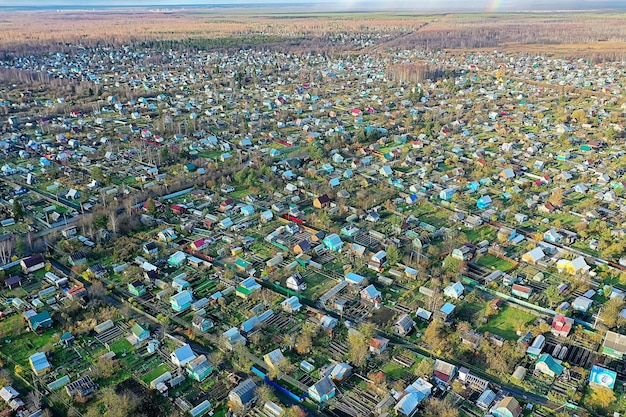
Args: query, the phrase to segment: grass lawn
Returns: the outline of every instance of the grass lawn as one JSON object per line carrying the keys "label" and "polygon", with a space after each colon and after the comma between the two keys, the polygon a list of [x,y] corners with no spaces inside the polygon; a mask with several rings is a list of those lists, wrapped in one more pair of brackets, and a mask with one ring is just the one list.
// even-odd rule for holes
{"label": "grass lawn", "polygon": [[393,361],[390,361],[383,366],[382,371],[390,378],[396,380],[401,379],[408,371],[409,373],[409,368],[406,368]]}
{"label": "grass lawn", "polygon": [[147,384],[151,384],[149,383],[166,372],[170,371],[166,364],[162,364],[157,367],[143,376],[141,379]]}
{"label": "grass lawn", "polygon": [[118,340],[110,345],[110,349],[118,355],[123,352],[130,353],[130,351],[134,348],[131,344],[127,339],[123,338],[119,340]]}
{"label": "grass lawn", "polygon": [[[22,321],[22,316],[19,314],[11,317],[0,323],[7,335],[6,339],[0,341],[2,344],[0,350],[4,354],[10,357],[21,365],[30,369],[28,362],[28,357],[37,352],[42,350],[42,347],[47,346],[48,350],[58,339],[60,332],[55,329],[51,329],[39,335],[24,331],[25,324]],[[10,339],[10,342],[5,342]]]}
{"label": "grass lawn", "polygon": [[492,269],[496,269],[504,271],[508,271],[513,268],[514,268],[514,264],[490,254],[487,254],[478,258],[474,261],[479,265]]}
{"label": "grass lawn", "polygon": [[245,188],[238,188],[233,192],[229,194],[229,197],[233,198],[235,200],[240,200],[244,197],[250,194],[249,189],[244,187]]}
{"label": "grass lawn", "polygon": [[516,340],[518,337],[516,333],[517,329],[533,322],[536,318],[536,316],[516,308],[508,306],[504,306],[499,314],[493,317],[484,325],[477,329],[481,332],[489,332],[501,336],[508,340]]}
{"label": "grass lawn", "polygon": [[303,293],[304,296],[312,300],[316,300],[318,298],[326,292],[337,283],[333,280],[329,279],[322,275],[315,273],[305,274],[304,278],[307,284],[307,289]]}
{"label": "grass lawn", "polygon": [[467,238],[470,243],[478,243],[486,239],[491,240],[495,238],[496,232],[491,226],[487,225],[483,225],[477,228],[464,230],[464,232]]}

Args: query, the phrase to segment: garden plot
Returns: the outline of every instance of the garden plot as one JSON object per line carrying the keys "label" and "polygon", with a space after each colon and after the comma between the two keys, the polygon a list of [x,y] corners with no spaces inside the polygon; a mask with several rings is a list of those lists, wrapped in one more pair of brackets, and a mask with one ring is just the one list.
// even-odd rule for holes
{"label": "garden plot", "polygon": [[354,237],[354,241],[359,244],[366,247],[368,249],[373,252],[375,252],[380,244],[380,241],[374,237],[370,233],[360,230],[358,234]]}
{"label": "garden plot", "polygon": [[293,317],[281,314],[274,314],[265,322],[268,327],[274,328],[281,333],[285,333],[285,331],[291,327],[295,322]]}
{"label": "garden plot", "polygon": [[332,262],[336,259],[336,257],[333,252],[325,249],[325,250],[320,253],[316,258],[316,262],[317,262],[323,265]]}
{"label": "garden plot", "polygon": [[307,386],[312,386],[316,381],[308,374],[305,373],[298,378],[297,379],[298,381]]}
{"label": "garden plot", "polygon": [[355,322],[359,322],[369,315],[372,309],[371,305],[364,304],[357,301],[347,304],[344,308],[344,317],[345,317]]}
{"label": "garden plot", "polygon": [[98,341],[104,345],[108,345],[112,342],[123,336],[124,332],[119,326],[115,325],[109,329],[95,336]]}
{"label": "garden plot", "polygon": [[549,354],[555,358],[562,360],[574,366],[579,366],[586,369],[596,362],[597,357],[597,353],[585,347],[574,345],[567,343],[561,343],[554,339],[549,337],[546,341],[544,352]]}
{"label": "garden plot", "polygon": [[359,390],[359,392],[350,392],[349,394],[342,396],[338,403],[333,407],[349,416],[360,417],[365,417],[374,416],[373,411],[378,403],[373,400],[371,395],[365,396],[365,392]]}
{"label": "garden plot", "polygon": [[231,389],[230,384],[225,383],[222,379],[214,383],[209,390],[207,394],[208,400],[212,403],[216,403],[226,398]]}
{"label": "garden plot", "polygon": [[334,358],[338,360],[342,360],[348,352],[348,346],[344,343],[336,340],[332,340],[328,348],[329,352]]}

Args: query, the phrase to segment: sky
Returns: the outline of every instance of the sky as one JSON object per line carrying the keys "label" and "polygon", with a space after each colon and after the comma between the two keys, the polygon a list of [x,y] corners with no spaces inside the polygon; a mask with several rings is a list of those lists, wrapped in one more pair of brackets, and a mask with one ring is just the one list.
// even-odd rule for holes
{"label": "sky", "polygon": [[626,0],[621,0],[0,0],[0,7],[43,7],[47,8],[66,7],[86,8],[107,6],[167,7],[175,8],[183,5],[196,6],[206,6],[230,4],[239,4],[274,5],[283,4],[287,7],[299,4],[330,4],[334,10],[391,10],[438,11],[446,11],[450,12],[461,11],[492,12],[521,11],[536,10],[540,11],[555,10],[585,10],[608,9],[626,9]]}

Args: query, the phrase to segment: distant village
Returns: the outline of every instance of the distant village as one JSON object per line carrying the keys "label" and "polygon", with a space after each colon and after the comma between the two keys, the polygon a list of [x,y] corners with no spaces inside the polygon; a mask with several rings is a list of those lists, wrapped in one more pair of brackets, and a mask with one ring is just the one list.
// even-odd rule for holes
{"label": "distant village", "polygon": [[[416,416],[521,417],[615,415],[625,414],[626,352],[626,179],[623,87],[626,77],[622,63],[593,63],[523,54],[395,51],[368,55],[293,54],[245,50],[238,53],[71,46],[67,52],[3,58],[1,69],[40,75],[38,80],[0,85],[0,279],[0,386],[1,416],[204,416]],[[439,69],[416,83],[402,76],[425,66]]]}

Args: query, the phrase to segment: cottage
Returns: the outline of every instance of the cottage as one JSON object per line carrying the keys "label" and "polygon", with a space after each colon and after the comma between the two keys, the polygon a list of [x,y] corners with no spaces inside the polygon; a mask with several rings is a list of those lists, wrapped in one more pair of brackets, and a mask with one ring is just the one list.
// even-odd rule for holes
{"label": "cottage", "polygon": [[603,344],[602,349],[602,353],[608,356],[616,358],[620,360],[623,358],[626,353],[626,336],[612,331],[607,331]]}
{"label": "cottage", "polygon": [[248,299],[254,292],[261,289],[261,285],[257,283],[254,277],[250,277],[245,279],[244,279],[236,289],[236,295],[244,299]]}
{"label": "cottage", "polygon": [[382,293],[375,288],[374,285],[371,284],[366,287],[360,291],[361,301],[364,302],[373,304],[377,309],[382,301]]}
{"label": "cottage", "polygon": [[514,397],[505,397],[496,404],[491,410],[491,414],[495,417],[519,417],[522,411],[519,403]]}
{"label": "cottage", "polygon": [[144,284],[139,280],[135,280],[128,284],[128,290],[133,296],[138,297],[139,297],[143,295],[147,292],[147,290]]}
{"label": "cottage", "polygon": [[552,378],[560,376],[563,372],[565,368],[550,355],[545,353],[540,355],[535,365],[535,371],[546,375]]}
{"label": "cottage", "polygon": [[330,206],[331,201],[328,195],[326,194],[320,195],[322,196],[316,197],[313,201],[313,205],[314,207],[319,209],[326,208]]}
{"label": "cottage", "polygon": [[21,260],[20,264],[24,273],[31,273],[41,269],[45,267],[45,260],[42,254],[37,254]]}
{"label": "cottage", "polygon": [[263,356],[264,361],[269,367],[273,369],[277,369],[286,359],[281,350],[280,349],[276,349]]}
{"label": "cottage", "polygon": [[592,300],[588,298],[583,296],[578,296],[572,303],[572,307],[575,311],[586,312],[588,311],[591,306],[593,302]]}
{"label": "cottage", "polygon": [[163,242],[171,242],[176,239],[178,238],[178,236],[175,231],[171,228],[166,228],[158,233],[158,239]]}
{"label": "cottage", "polygon": [[47,328],[52,327],[53,321],[48,311],[43,311],[28,317],[28,324],[30,329],[35,332],[40,331]]}
{"label": "cottage", "polygon": [[21,286],[22,284],[22,278],[19,276],[15,275],[10,277],[5,280],[5,286],[9,288],[10,290],[17,286]]}
{"label": "cottage", "polygon": [[85,253],[81,251],[78,251],[68,256],[68,261],[70,265],[75,266],[83,265],[83,264],[87,263],[87,258]]}
{"label": "cottage", "polygon": [[281,305],[282,309],[286,312],[293,313],[295,313],[301,310],[303,306],[302,305],[299,300],[297,296],[291,296],[282,302]]}
{"label": "cottage", "polygon": [[86,376],[81,377],[65,386],[66,393],[70,398],[79,400],[87,397],[98,389],[98,385],[93,381],[89,375],[84,375]]}
{"label": "cottage", "polygon": [[46,373],[52,369],[51,365],[48,361],[45,353],[37,352],[29,357],[29,362],[33,371],[36,376],[40,376]]}
{"label": "cottage", "polygon": [[139,323],[136,323],[131,329],[131,334],[128,338],[129,342],[133,345],[137,345],[146,340],[150,337],[150,331]]}
{"label": "cottage", "polygon": [[183,311],[191,307],[193,300],[193,296],[190,290],[185,290],[170,297],[170,301],[172,309],[176,312]]}
{"label": "cottage", "polygon": [[243,381],[228,394],[228,401],[246,410],[250,408],[257,398],[255,393],[257,386],[251,379],[246,379],[248,380]]}
{"label": "cottage", "polygon": [[574,323],[574,320],[561,314],[555,316],[552,322],[551,329],[551,333],[556,336],[561,337],[568,337]]}
{"label": "cottage", "polygon": [[241,335],[240,330],[234,327],[223,333],[224,339],[228,348],[232,350],[238,345],[245,345],[247,341],[245,337]]}
{"label": "cottage", "polygon": [[343,242],[340,237],[336,234],[333,233],[333,234],[326,236],[323,241],[325,247],[330,250],[336,252],[341,251],[341,250],[343,246]]}
{"label": "cottage", "polygon": [[387,256],[386,251],[380,250],[371,257],[368,263],[368,268],[376,271],[380,272],[384,269],[387,264]]}
{"label": "cottage", "polygon": [[418,409],[418,405],[430,397],[432,391],[433,385],[421,378],[418,378],[415,382],[408,386],[404,391],[404,395],[394,407],[394,409],[398,415],[410,417],[414,416]]}
{"label": "cottage", "polygon": [[205,355],[199,355],[187,363],[186,368],[187,372],[191,378],[199,382],[204,381],[211,373],[213,369],[211,365],[208,361]]}
{"label": "cottage", "polygon": [[192,319],[192,326],[202,332],[205,332],[209,330],[214,327],[214,321],[209,318],[204,317],[198,314],[195,314]]}
{"label": "cottage", "polygon": [[451,284],[445,288],[444,289],[444,295],[451,298],[457,299],[461,298],[464,292],[464,287],[462,283],[461,282],[457,282],[453,284]]}
{"label": "cottage", "polygon": [[181,251],[177,251],[169,257],[167,263],[171,266],[178,267],[185,263],[187,256],[184,252]]}
{"label": "cottage", "polygon": [[480,210],[484,210],[490,208],[492,204],[492,200],[490,196],[489,195],[485,195],[481,197],[480,197],[477,202],[477,208]]}
{"label": "cottage", "polygon": [[532,293],[532,289],[533,288],[518,284],[513,284],[511,290],[512,294],[516,296],[521,298],[528,299]]}
{"label": "cottage", "polygon": [[399,335],[402,336],[408,335],[416,324],[411,318],[408,314],[403,314],[396,322],[394,325],[394,332]]}
{"label": "cottage", "polygon": [[170,355],[170,359],[174,365],[179,367],[183,367],[194,359],[197,355],[193,351],[189,345],[190,344],[186,344],[173,351]]}
{"label": "cottage", "polygon": [[538,246],[536,247],[530,251],[522,255],[522,259],[523,261],[531,264],[535,264],[545,258],[545,254],[541,247]]}
{"label": "cottage", "polygon": [[308,393],[310,398],[318,403],[322,403],[327,401],[334,397],[336,393],[336,387],[331,378],[329,377],[327,378],[323,378],[309,388]]}
{"label": "cottage", "polygon": [[380,354],[386,350],[390,341],[388,339],[381,336],[375,336],[370,340],[369,349],[370,353],[377,355]]}
{"label": "cottage", "polygon": [[437,359],[435,362],[433,370],[433,377],[438,381],[445,384],[449,383],[455,375],[457,370],[456,366],[441,360]]}

